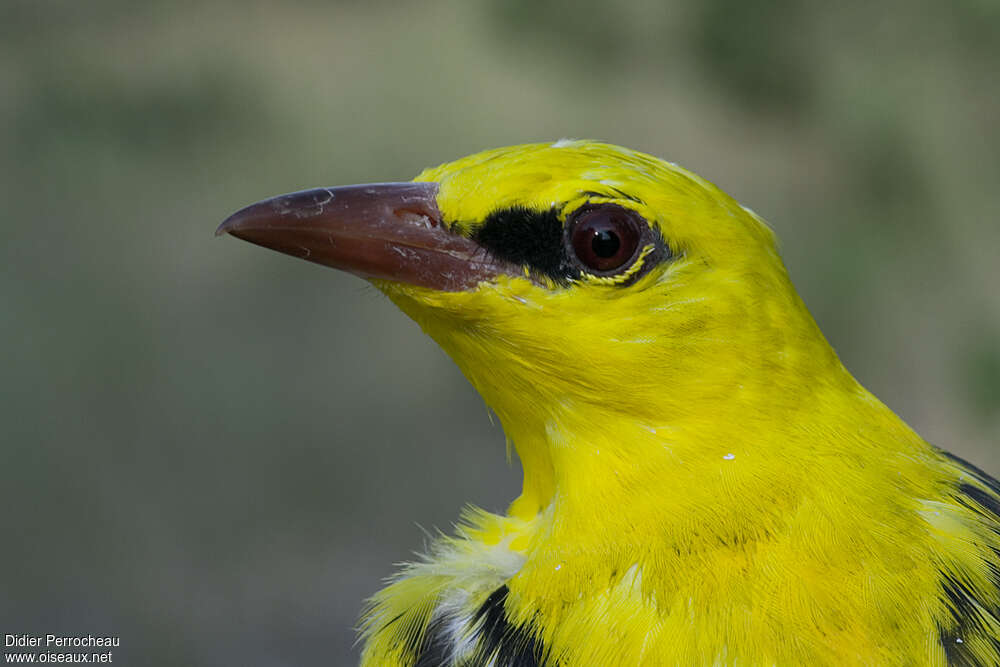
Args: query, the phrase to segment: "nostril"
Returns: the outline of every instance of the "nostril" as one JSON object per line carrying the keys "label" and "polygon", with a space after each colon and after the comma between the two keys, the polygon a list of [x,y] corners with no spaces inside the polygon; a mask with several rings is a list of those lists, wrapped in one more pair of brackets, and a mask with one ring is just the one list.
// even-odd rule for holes
{"label": "nostril", "polygon": [[394,215],[399,218],[404,219],[411,217],[423,218],[428,222],[430,227],[437,227],[440,222],[437,217],[436,212],[432,212],[422,207],[415,205],[410,206],[402,206],[394,209]]}

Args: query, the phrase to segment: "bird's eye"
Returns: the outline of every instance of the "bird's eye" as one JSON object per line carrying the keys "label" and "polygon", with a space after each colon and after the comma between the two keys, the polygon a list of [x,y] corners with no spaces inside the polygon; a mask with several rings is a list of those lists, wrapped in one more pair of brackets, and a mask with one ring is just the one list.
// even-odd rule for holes
{"label": "bird's eye", "polygon": [[640,225],[635,214],[619,206],[607,205],[581,211],[570,224],[569,235],[570,246],[577,259],[587,268],[598,273],[611,273],[630,263],[637,251],[641,234]]}

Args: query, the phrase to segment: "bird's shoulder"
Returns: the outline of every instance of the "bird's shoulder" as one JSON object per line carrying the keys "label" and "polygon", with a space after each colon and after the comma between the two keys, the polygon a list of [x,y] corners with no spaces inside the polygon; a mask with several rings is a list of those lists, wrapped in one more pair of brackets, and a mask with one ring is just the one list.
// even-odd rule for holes
{"label": "bird's shoulder", "polygon": [[947,452],[941,451],[949,477],[947,500],[928,518],[932,529],[953,545],[941,558],[940,585],[948,613],[940,622],[940,640],[947,655],[949,664],[959,665],[990,666],[1000,665],[1000,482],[969,462]]}
{"label": "bird's shoulder", "polygon": [[[597,563],[575,589],[579,596],[557,588],[553,579],[571,577],[581,568],[581,555],[553,566],[533,541],[542,527],[528,521],[476,511],[470,512],[454,537],[439,536],[424,559],[405,567],[398,577],[372,600],[363,620],[365,645],[363,665],[414,666],[497,664],[524,667],[577,663],[629,664],[667,656],[723,661],[738,655],[760,656],[780,653],[752,643],[765,641],[759,631],[740,639],[735,624],[740,609],[755,608],[754,618],[770,618],[776,634],[800,632],[798,653],[787,647],[787,655],[859,656],[858,636],[871,640],[870,649],[883,656],[905,645],[933,664],[996,666],[1000,658],[1000,482],[963,460],[939,450],[930,455],[938,482],[912,498],[924,528],[901,540],[898,531],[885,538],[893,545],[881,554],[900,571],[895,574],[878,569],[856,573],[876,600],[858,594],[853,603],[837,606],[837,597],[824,598],[834,611],[858,611],[857,605],[869,605],[873,618],[909,612],[912,623],[902,623],[895,635],[891,623],[879,626],[878,636],[854,635],[822,615],[831,610],[795,603],[795,590],[827,591],[826,579],[837,578],[838,570],[825,570],[822,577],[796,561],[776,570],[773,595],[758,585],[756,595],[741,596],[735,569],[728,596],[712,595],[703,587],[663,588],[654,561],[648,558],[644,567],[612,568],[618,575],[597,587]],[[718,641],[707,641],[704,633],[687,634],[684,610],[704,616],[698,625]],[[809,635],[803,617],[816,618],[816,627],[827,633],[818,639]],[[916,635],[932,638],[935,646],[915,647]],[[707,573],[693,570],[686,581],[706,581]],[[845,641],[830,639],[830,628],[840,629]],[[716,578],[725,576],[721,561],[711,568]],[[878,522],[870,522],[868,532],[879,535]],[[720,627],[705,626],[718,615]]]}
{"label": "bird's shoulder", "polygon": [[532,628],[517,625],[507,616],[508,582],[519,570],[525,561],[524,550],[532,530],[532,523],[471,508],[457,528],[456,536],[438,536],[421,560],[406,565],[390,584],[371,599],[362,617],[362,636],[365,643],[361,665],[393,667],[433,667],[456,664],[466,665],[497,664],[526,667],[542,665],[544,649]]}

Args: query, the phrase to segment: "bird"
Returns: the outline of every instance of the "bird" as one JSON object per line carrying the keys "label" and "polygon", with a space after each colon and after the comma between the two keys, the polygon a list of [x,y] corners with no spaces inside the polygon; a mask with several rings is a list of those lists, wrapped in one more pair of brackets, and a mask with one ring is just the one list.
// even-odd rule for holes
{"label": "bird", "polygon": [[633,150],[595,141],[563,140],[487,150],[423,171],[413,181],[312,189],[264,200],[233,213],[216,232],[360,276],[374,285],[442,347],[493,411],[523,467],[522,491],[502,514],[469,507],[450,534],[441,534],[367,602],[359,622],[363,666],[559,667],[637,665],[1000,665],[1000,483],[986,472],[923,439],[851,375],[824,336],[789,279],[769,225],[713,184],[676,164]]}

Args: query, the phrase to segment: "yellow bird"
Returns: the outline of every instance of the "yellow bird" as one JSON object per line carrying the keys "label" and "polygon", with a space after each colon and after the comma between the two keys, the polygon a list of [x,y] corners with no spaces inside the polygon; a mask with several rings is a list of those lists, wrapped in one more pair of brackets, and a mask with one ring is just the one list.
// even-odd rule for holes
{"label": "yellow bird", "polygon": [[360,275],[378,287],[447,352],[498,416],[524,467],[523,491],[504,515],[468,510],[453,537],[443,537],[372,599],[362,618],[364,666],[857,665],[1000,665],[1000,484],[979,469],[927,443],[850,375],[822,334],[789,280],[771,231],[755,214],[694,173],[648,155],[599,142],[563,141],[490,150],[422,172],[413,182],[317,189],[269,199],[232,215],[218,232]]}

